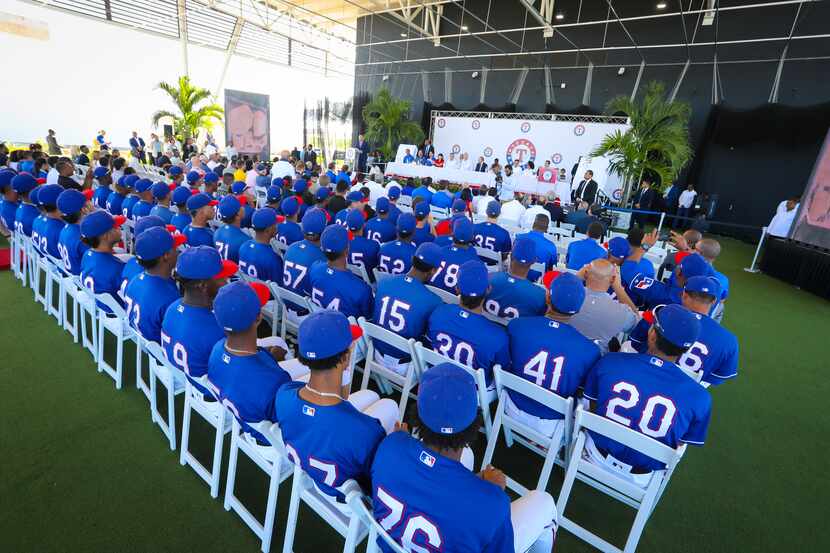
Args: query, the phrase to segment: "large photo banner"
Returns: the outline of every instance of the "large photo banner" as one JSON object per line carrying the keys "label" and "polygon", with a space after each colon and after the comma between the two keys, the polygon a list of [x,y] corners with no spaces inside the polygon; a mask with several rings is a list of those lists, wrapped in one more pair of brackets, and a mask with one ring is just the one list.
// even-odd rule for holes
{"label": "large photo banner", "polygon": [[270,103],[268,95],[258,94],[249,92],[225,89],[226,144],[232,142],[235,149],[241,154],[258,155],[260,160],[268,160],[270,156]]}
{"label": "large photo banner", "polygon": [[[466,152],[474,165],[481,155],[489,167],[497,159],[502,166],[512,163],[517,158],[522,166],[532,160],[536,169],[544,167],[545,161],[550,161],[550,169],[539,172],[539,179],[554,184],[560,196],[562,188],[571,188],[572,172],[580,163],[584,166],[589,154],[602,140],[606,135],[618,130],[625,132],[629,124],[612,122],[560,121],[537,119],[506,118],[490,117],[474,117],[470,115],[442,115],[438,113],[434,118],[432,129],[432,138],[436,153],[443,153],[446,160],[450,153],[460,154]],[[594,172],[594,179],[609,198],[619,202],[622,190],[619,178],[607,173],[607,162],[601,158],[591,159],[590,167]],[[573,176],[573,185],[578,184],[582,178],[582,172]]]}
{"label": "large photo banner", "polygon": [[815,165],[804,194],[801,199],[798,213],[793,226],[791,239],[795,240],[830,250],[830,131],[829,131]]}

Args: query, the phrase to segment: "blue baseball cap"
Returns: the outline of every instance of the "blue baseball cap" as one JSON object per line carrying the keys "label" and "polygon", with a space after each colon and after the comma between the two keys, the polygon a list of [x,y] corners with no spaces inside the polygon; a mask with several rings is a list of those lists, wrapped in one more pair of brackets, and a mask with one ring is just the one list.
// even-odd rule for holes
{"label": "blue baseball cap", "polygon": [[127,188],[135,188],[136,184],[140,180],[138,176],[139,175],[131,174],[125,176],[123,182],[123,186]]}
{"label": "blue baseball cap", "polygon": [[683,258],[679,265],[681,273],[688,279],[697,276],[707,276],[711,275],[711,267],[709,264],[700,254],[694,253]]}
{"label": "blue baseball cap", "polygon": [[663,337],[675,346],[686,348],[690,347],[698,338],[701,326],[700,316],[677,304],[671,304],[653,308],[655,328]]}
{"label": "blue baseball cap", "polygon": [[293,191],[297,194],[303,194],[307,190],[308,186],[307,181],[301,178],[295,181],[293,185]]}
{"label": "blue baseball cap", "polygon": [[214,206],[218,205],[218,201],[211,198],[212,197],[205,193],[199,193],[191,196],[186,202],[186,206],[189,211],[194,211],[209,205]]}
{"label": "blue baseball cap", "polygon": [[212,171],[207,173],[204,177],[204,182],[207,183],[217,183],[219,180],[219,175]]}
{"label": "blue baseball cap", "polygon": [[160,227],[164,228],[166,226],[164,221],[159,216],[149,215],[148,216],[142,217],[135,223],[134,232],[135,236],[138,237],[146,231],[152,228]]}
{"label": "blue baseball cap", "polygon": [[306,236],[307,234],[320,235],[326,227],[326,218],[322,210],[314,208],[307,211],[303,217],[301,224],[303,232]]}
{"label": "blue baseball cap", "polygon": [[421,201],[414,206],[413,211],[416,217],[429,215],[430,211],[430,206],[429,202]]}
{"label": "blue baseball cap", "polygon": [[461,295],[475,297],[483,296],[487,291],[489,285],[487,268],[484,263],[476,259],[477,260],[469,260],[460,266],[458,276],[458,288]]}
{"label": "blue baseball cap", "polygon": [[102,210],[96,210],[83,218],[80,224],[80,232],[82,237],[91,238],[100,236],[113,229],[119,227],[125,222],[126,218],[122,215],[112,216],[109,212]]}
{"label": "blue baseball cap", "polygon": [[11,178],[11,184],[14,191],[20,194],[30,193],[37,185],[36,179],[31,175],[27,173],[21,173]]}
{"label": "blue baseball cap", "polygon": [[188,183],[193,184],[197,183],[198,181],[202,179],[202,178],[201,174],[197,171],[193,170],[189,172],[188,173],[186,177]]}
{"label": "blue baseball cap", "polygon": [[44,206],[48,205],[55,206],[58,198],[65,189],[61,186],[57,184],[49,184],[38,187],[39,191],[37,197],[37,204]]}
{"label": "blue baseball cap", "polygon": [[534,241],[527,236],[518,236],[514,242],[511,254],[511,259],[521,264],[533,264],[536,260],[536,246]]}
{"label": "blue baseball cap", "polygon": [[492,217],[499,217],[501,210],[501,205],[497,200],[492,200],[487,204],[486,208],[486,212],[487,216]]}
{"label": "blue baseball cap", "polygon": [[231,186],[231,192],[234,194],[241,194],[245,191],[247,184],[243,181],[235,181]]}
{"label": "blue baseball cap", "polygon": [[147,178],[143,178],[138,180],[135,184],[135,190],[139,193],[143,193],[151,189],[153,185],[153,181]]}
{"label": "blue baseball cap", "polygon": [[381,197],[377,200],[375,208],[378,214],[388,213],[390,204],[388,197]]}
{"label": "blue baseball cap", "polygon": [[56,202],[56,206],[62,215],[72,215],[81,211],[81,210],[88,201],[86,196],[80,191],[73,189],[67,189],[59,194]]}
{"label": "blue baseball cap", "polygon": [[401,189],[399,186],[393,185],[387,189],[387,195],[390,200],[394,200],[400,197],[401,193]]}
{"label": "blue baseball cap", "polygon": [[282,200],[280,207],[283,214],[289,217],[295,215],[298,211],[299,207],[299,203],[296,197],[291,196]]}
{"label": "blue baseball cap", "polygon": [[262,208],[255,211],[252,217],[251,224],[252,228],[256,230],[264,230],[277,224],[277,214],[274,209],[265,207],[267,208]]}
{"label": "blue baseball cap", "polygon": [[331,192],[330,188],[326,187],[321,187],[317,190],[316,194],[316,198],[319,202],[320,201],[324,200],[329,197]]}
{"label": "blue baseball cap", "polygon": [[270,300],[270,293],[268,287],[261,283],[249,283],[242,281],[237,281],[221,287],[213,303],[213,312],[219,324],[227,332],[239,332],[250,328],[256,321],[260,314],[261,307]]}
{"label": "blue baseball cap", "polygon": [[410,213],[403,213],[398,217],[397,224],[397,229],[398,233],[407,234],[411,234],[414,232],[416,225],[416,220],[414,215]]}
{"label": "blue baseball cap", "polygon": [[356,190],[351,192],[346,196],[347,201],[350,202],[361,202],[365,199],[364,198],[363,194],[359,191]]}
{"label": "blue baseball cap", "polygon": [[263,172],[267,170],[267,165],[264,163],[258,163],[256,166],[256,171],[259,172]]}
{"label": "blue baseball cap", "polygon": [[170,193],[170,186],[163,182],[157,182],[153,184],[151,189],[153,197],[157,199],[162,199],[167,197]]}
{"label": "blue baseball cap", "polygon": [[616,258],[625,259],[630,255],[631,251],[630,244],[626,238],[617,236],[608,241],[608,249],[609,255]]}
{"label": "blue baseball cap", "polygon": [[93,174],[94,178],[98,179],[109,174],[110,172],[108,168],[103,166],[99,166],[94,169]]}
{"label": "blue baseball cap", "polygon": [[721,297],[721,287],[719,282],[714,276],[696,276],[688,279],[685,284],[684,290],[688,292],[695,292],[705,294],[717,299]]}
{"label": "blue baseball cap", "polygon": [[188,248],[180,254],[177,260],[176,273],[179,277],[190,280],[222,279],[236,274],[238,267],[235,262],[228,260],[223,260],[217,249],[204,245]]}
{"label": "blue baseball cap", "polygon": [[465,201],[460,199],[455,199],[452,204],[452,212],[457,213],[463,213],[468,208]]}
{"label": "blue baseball cap", "polygon": [[346,221],[346,225],[349,230],[356,231],[362,229],[365,223],[364,211],[357,209],[351,209],[347,212]]}
{"label": "blue baseball cap", "polygon": [[41,187],[36,187],[30,192],[29,197],[30,201],[35,205],[40,205],[38,197],[39,197],[39,194]]}
{"label": "blue baseball cap", "polygon": [[275,185],[270,185],[267,190],[267,203],[279,202],[282,196],[282,191],[280,187]]}
{"label": "blue baseball cap", "polygon": [[417,401],[418,417],[425,426],[435,433],[447,435],[460,433],[469,427],[476,419],[478,408],[476,385],[472,375],[463,369],[451,363],[441,363],[425,371],[420,382]]}
{"label": "blue baseball cap", "polygon": [[173,235],[163,226],[157,226],[146,230],[138,235],[135,244],[135,255],[140,260],[151,260],[160,258],[166,253],[182,245],[187,241],[187,237],[182,234]]}
{"label": "blue baseball cap", "polygon": [[183,174],[183,171],[181,167],[177,166],[172,166],[167,170],[168,175],[173,176],[178,176]]}
{"label": "blue baseball cap", "polygon": [[16,175],[14,171],[6,169],[0,171],[0,191],[4,191],[10,185],[12,180]]}
{"label": "blue baseball cap", "polygon": [[433,242],[423,242],[416,250],[415,257],[432,267],[435,268],[439,266],[442,260],[442,251],[440,247]]}
{"label": "blue baseball cap", "polygon": [[459,217],[453,224],[452,229],[454,241],[462,243],[468,243],[472,241],[473,237],[473,224],[467,217]]}
{"label": "blue baseball cap", "polygon": [[236,196],[230,195],[226,196],[219,202],[218,209],[219,216],[223,218],[230,218],[235,216],[240,211],[242,204]]}
{"label": "blue baseball cap", "polygon": [[349,240],[347,228],[336,224],[327,226],[323,231],[321,237],[321,248],[324,253],[341,253],[347,248]]}
{"label": "blue baseball cap", "polygon": [[191,190],[185,186],[178,186],[173,190],[172,195],[172,200],[174,204],[182,204],[187,202],[189,198],[193,195]]}
{"label": "blue baseball cap", "polygon": [[359,339],[363,334],[361,328],[356,325],[351,325],[347,317],[338,311],[330,310],[323,310],[309,315],[300,323],[298,331],[298,343],[299,355],[307,359],[325,359],[339,354],[347,350],[355,340]]}
{"label": "blue baseball cap", "polygon": [[555,310],[562,314],[573,315],[579,311],[585,299],[585,292],[584,283],[575,275],[571,273],[564,273],[550,281],[550,301]]}

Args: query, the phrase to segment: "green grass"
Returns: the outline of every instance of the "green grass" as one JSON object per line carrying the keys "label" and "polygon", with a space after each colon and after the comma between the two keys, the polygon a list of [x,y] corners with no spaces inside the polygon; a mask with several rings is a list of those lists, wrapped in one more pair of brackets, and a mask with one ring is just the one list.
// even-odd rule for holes
{"label": "green grass", "polygon": [[[0,478],[0,551],[258,551],[259,543],[236,515],[224,511],[221,500],[211,500],[207,487],[190,468],[181,467],[158,428],[151,424],[147,400],[134,388],[133,349],[128,348],[124,390],[116,391],[111,380],[96,371],[90,357],[34,303],[31,290],[19,287],[8,272],[0,274],[0,351],[4,352],[0,363],[2,471]],[[830,332],[830,303],[767,277],[743,272],[753,253],[749,245],[726,240],[719,268],[731,278],[731,294],[724,323],[740,337],[741,373],[737,380],[713,390],[714,406],[708,442],[704,448],[690,448],[645,530],[639,551],[704,552],[829,550],[830,540],[823,528],[830,494],[825,441],[830,434],[827,399],[830,394],[825,353]],[[620,544],[632,520],[632,511],[579,484],[569,506],[569,515],[616,543]],[[343,547],[339,536],[308,511],[302,511],[295,548],[297,552],[336,552]],[[239,493],[260,517],[264,510],[266,480],[250,463],[240,460]],[[495,463],[527,483],[540,465],[526,450],[498,450]],[[272,551],[280,551],[290,485],[281,488]],[[207,463],[212,439],[204,424],[195,426],[196,453]],[[557,552],[592,550],[564,531],[558,537]],[[562,472],[556,469],[550,490],[557,496]],[[181,421],[181,398],[176,404]]]}

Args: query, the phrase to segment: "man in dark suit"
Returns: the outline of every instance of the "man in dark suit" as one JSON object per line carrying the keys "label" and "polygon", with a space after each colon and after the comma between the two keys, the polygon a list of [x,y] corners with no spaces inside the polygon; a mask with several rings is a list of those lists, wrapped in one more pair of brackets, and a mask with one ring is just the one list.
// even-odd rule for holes
{"label": "man in dark suit", "polygon": [[424,155],[427,159],[428,158],[433,154],[434,154],[434,147],[431,143],[430,139],[426,139],[420,149],[423,150]]}
{"label": "man in dark suit", "polygon": [[298,147],[295,146],[293,150],[291,152],[291,156],[295,159],[293,160],[298,161],[302,160],[302,156],[300,151]]}
{"label": "man in dark suit", "polygon": [[316,157],[317,157],[312,144],[308,144],[304,153],[304,162],[312,162],[312,170],[317,166]]}
{"label": "man in dark suit", "polygon": [[363,173],[367,172],[366,165],[367,159],[369,152],[369,146],[365,139],[364,135],[360,134],[358,137],[358,141],[357,148],[360,152],[359,155],[357,165],[358,172]]}
{"label": "man in dark suit", "polygon": [[[650,211],[654,208],[657,196],[655,190],[651,188],[652,181],[650,177],[644,177],[642,180],[640,189],[634,200],[634,209],[646,211]],[[649,215],[638,213],[634,214],[634,223],[641,227],[643,227]]]}
{"label": "man in dark suit", "polygon": [[475,166],[474,171],[477,172],[486,172],[487,170],[487,164],[485,163],[484,158],[480,156],[476,165]]}
{"label": "man in dark suit", "polygon": [[587,170],[583,179],[572,194],[572,202],[576,203],[580,200],[585,201],[588,205],[592,205],[595,202],[598,188],[598,183],[593,180],[593,173],[591,170]]}
{"label": "man in dark suit", "polygon": [[143,138],[139,137],[137,132],[133,130],[132,137],[129,141],[132,156],[140,160],[141,163],[146,163],[145,149],[145,142]]}

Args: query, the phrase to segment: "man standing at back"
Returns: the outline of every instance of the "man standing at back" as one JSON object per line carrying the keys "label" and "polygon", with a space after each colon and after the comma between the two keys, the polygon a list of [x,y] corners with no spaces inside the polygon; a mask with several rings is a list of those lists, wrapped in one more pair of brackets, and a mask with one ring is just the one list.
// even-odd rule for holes
{"label": "man standing at back", "polygon": [[582,181],[578,185],[573,194],[572,201],[575,203],[580,200],[586,202],[587,205],[591,205],[595,202],[598,186],[597,182],[593,180],[593,171],[587,170]]}

